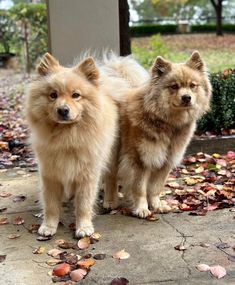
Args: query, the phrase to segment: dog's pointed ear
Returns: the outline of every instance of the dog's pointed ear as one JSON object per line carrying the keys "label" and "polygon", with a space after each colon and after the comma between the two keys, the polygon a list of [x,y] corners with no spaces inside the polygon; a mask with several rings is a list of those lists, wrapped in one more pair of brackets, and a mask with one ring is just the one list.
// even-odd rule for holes
{"label": "dog's pointed ear", "polygon": [[87,79],[88,80],[95,84],[99,78],[99,71],[97,67],[93,58],[92,57],[88,57],[83,61],[76,67],[75,66],[75,71],[78,71],[82,73]]}
{"label": "dog's pointed ear", "polygon": [[194,51],[189,59],[186,63],[186,65],[190,67],[199,71],[204,71],[205,69],[205,64],[200,55],[198,51]]}
{"label": "dog's pointed ear", "polygon": [[153,65],[152,64],[151,73],[153,77],[157,77],[155,76],[159,77],[162,76],[164,74],[168,73],[171,69],[171,64],[170,62],[165,60],[163,57],[159,56],[155,59],[155,61]]}
{"label": "dog's pointed ear", "polygon": [[45,76],[52,72],[56,71],[60,65],[58,60],[57,60],[49,53],[45,53],[43,57],[41,59],[39,63],[36,68],[36,70],[40,75]]}

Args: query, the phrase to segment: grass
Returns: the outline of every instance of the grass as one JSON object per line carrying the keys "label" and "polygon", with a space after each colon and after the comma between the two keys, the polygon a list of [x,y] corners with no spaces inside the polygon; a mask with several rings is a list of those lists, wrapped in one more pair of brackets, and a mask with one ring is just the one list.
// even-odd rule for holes
{"label": "grass", "polygon": [[210,72],[215,72],[222,71],[227,68],[235,68],[235,35],[226,34],[222,37],[218,37],[213,34],[191,34],[187,35],[173,35],[163,36],[157,35],[145,38],[132,38],[132,53],[137,60],[147,68],[151,66],[155,57],[160,55],[173,62],[182,62],[187,60],[193,50],[198,50],[206,62]]}

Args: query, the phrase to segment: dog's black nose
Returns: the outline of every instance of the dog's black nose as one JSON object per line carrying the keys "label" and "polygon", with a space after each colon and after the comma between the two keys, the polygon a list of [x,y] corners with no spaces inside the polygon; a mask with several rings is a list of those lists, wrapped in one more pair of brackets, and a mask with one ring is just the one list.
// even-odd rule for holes
{"label": "dog's black nose", "polygon": [[58,108],[57,111],[58,115],[63,119],[69,118],[68,117],[69,111],[70,111],[68,107],[66,106],[62,106]]}
{"label": "dog's black nose", "polygon": [[183,103],[187,103],[186,104],[190,103],[191,99],[191,96],[186,94],[187,95],[183,95],[181,99],[182,99]]}

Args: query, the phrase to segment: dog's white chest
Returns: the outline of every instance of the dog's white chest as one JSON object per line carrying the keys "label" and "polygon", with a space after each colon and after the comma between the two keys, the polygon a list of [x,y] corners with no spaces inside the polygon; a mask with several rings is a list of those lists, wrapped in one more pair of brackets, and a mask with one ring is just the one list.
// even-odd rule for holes
{"label": "dog's white chest", "polygon": [[168,147],[164,142],[160,141],[159,141],[156,143],[143,140],[139,145],[139,147],[138,148],[141,159],[145,164],[147,167],[152,168],[160,168],[165,162],[167,158],[167,151]]}

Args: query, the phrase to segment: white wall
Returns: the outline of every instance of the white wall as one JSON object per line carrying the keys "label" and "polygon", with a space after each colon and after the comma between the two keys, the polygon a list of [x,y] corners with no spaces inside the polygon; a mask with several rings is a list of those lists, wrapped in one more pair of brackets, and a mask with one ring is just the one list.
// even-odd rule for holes
{"label": "white wall", "polygon": [[103,49],[111,49],[118,53],[119,53],[119,17],[118,0],[48,0],[47,2],[49,15],[49,44],[51,53],[63,64],[72,64],[74,60],[79,56],[81,52],[89,49],[93,51],[96,50],[100,54]]}

